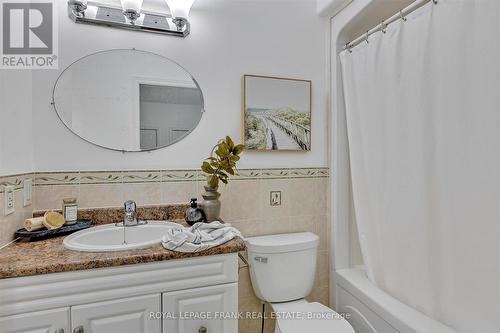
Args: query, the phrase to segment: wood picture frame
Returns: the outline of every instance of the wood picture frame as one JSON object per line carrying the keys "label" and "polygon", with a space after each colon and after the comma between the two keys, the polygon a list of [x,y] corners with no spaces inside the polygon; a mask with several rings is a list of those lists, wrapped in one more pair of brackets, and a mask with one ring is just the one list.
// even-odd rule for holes
{"label": "wood picture frame", "polygon": [[245,146],[246,150],[265,151],[310,151],[311,147],[312,81],[308,80],[244,74],[242,78],[242,141]]}

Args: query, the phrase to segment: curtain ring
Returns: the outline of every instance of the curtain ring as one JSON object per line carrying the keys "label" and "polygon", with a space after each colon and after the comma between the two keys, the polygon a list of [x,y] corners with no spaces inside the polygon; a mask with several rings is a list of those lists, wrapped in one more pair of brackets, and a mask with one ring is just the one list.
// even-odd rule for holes
{"label": "curtain ring", "polygon": [[366,43],[369,43],[369,39],[368,41],[369,35],[369,30],[368,32],[367,30],[365,39]]}
{"label": "curtain ring", "polygon": [[352,53],[352,45],[349,43],[347,43],[344,47],[344,49],[348,51],[350,53]]}
{"label": "curtain ring", "polygon": [[407,18],[403,15],[403,11],[401,10],[399,11],[400,17],[401,19],[406,22],[407,20]]}
{"label": "curtain ring", "polygon": [[386,28],[387,26],[384,22],[384,21],[381,22],[381,26],[380,28],[381,32],[385,34],[386,32]]}

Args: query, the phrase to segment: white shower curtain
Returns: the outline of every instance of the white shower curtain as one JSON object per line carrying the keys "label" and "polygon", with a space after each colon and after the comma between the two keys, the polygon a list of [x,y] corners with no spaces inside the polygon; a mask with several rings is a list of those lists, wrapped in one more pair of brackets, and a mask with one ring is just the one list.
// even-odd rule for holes
{"label": "white shower curtain", "polygon": [[373,282],[399,300],[464,333],[500,333],[500,0],[439,0],[437,5],[430,3],[409,15],[407,22],[399,21],[388,27],[386,34],[380,33],[370,36],[369,41],[341,54],[355,213],[362,250],[369,277]]}

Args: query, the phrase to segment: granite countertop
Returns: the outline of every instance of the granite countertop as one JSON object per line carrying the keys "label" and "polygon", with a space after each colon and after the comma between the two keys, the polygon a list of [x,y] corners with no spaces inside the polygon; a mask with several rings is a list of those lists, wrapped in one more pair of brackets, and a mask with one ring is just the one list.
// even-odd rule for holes
{"label": "granite countertop", "polygon": [[242,239],[236,238],[222,245],[197,253],[183,253],[166,250],[161,244],[145,249],[139,249],[124,251],[95,253],[74,251],[65,249],[63,245],[64,236],[36,242],[16,242],[0,250],[0,279],[61,272],[63,272],[144,263],[177,259],[232,253],[242,251],[246,248]]}

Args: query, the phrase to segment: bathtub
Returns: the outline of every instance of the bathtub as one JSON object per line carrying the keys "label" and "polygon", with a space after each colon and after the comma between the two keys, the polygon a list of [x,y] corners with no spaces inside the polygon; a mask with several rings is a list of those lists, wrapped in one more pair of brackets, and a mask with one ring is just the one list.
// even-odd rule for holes
{"label": "bathtub", "polygon": [[448,327],[404,304],[397,300],[378,288],[370,282],[362,268],[354,268],[335,271],[337,313],[349,314],[349,321],[357,333],[459,333]]}

